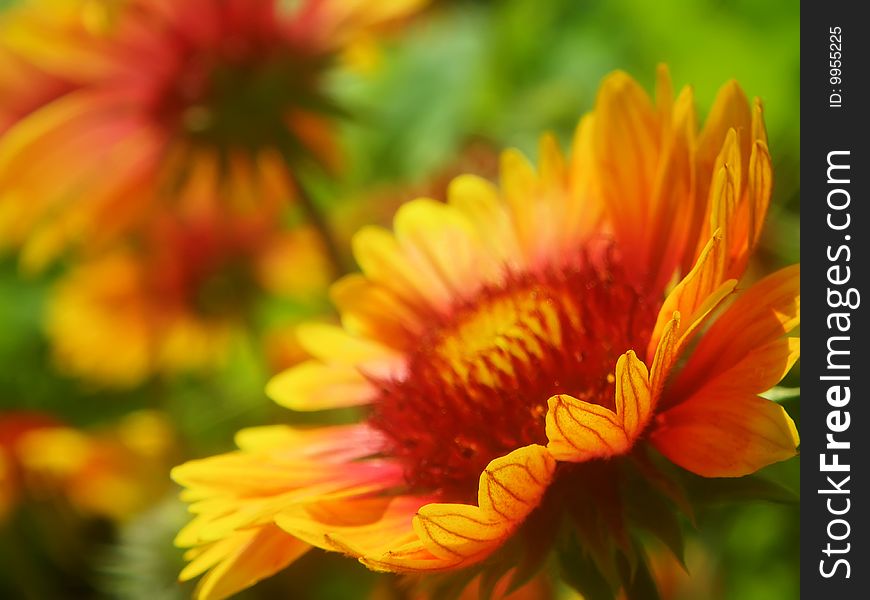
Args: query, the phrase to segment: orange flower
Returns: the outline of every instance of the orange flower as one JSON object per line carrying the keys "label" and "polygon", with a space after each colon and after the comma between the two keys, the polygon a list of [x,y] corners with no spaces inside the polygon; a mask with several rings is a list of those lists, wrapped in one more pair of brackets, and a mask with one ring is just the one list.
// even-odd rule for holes
{"label": "orange flower", "polygon": [[[262,294],[271,293],[313,303],[323,296],[332,271],[317,235],[309,229],[282,230],[273,216],[260,214],[243,219],[203,215],[185,218],[161,213],[148,220],[148,229],[135,241],[78,264],[60,279],[49,302],[46,327],[58,366],[66,372],[107,386],[126,387],[136,385],[152,374],[166,374],[217,367],[224,363],[235,342],[239,340]],[[119,332],[123,332],[123,343],[118,343]]]}
{"label": "orange flower", "polygon": [[[619,507],[643,495],[629,492],[637,477],[668,490],[645,449],[655,447],[675,464],[705,477],[738,477],[795,455],[799,436],[782,406],[758,396],[785,376],[799,355],[799,341],[787,335],[799,322],[799,266],[785,268],[746,288],[737,284],[759,239],[770,199],[771,170],[760,102],[751,105],[735,82],[723,87],[702,130],[697,130],[691,90],[686,88],[674,99],[667,70],[660,70],[655,103],[629,76],[617,71],[603,82],[594,111],[580,122],[570,156],[564,158],[552,136],[542,138],[538,170],[515,150],[502,155],[500,187],[470,175],[453,180],[446,204],[420,198],[402,206],[395,216],[394,231],[364,227],[352,242],[362,273],[343,278],[331,289],[343,326],[309,325],[298,330],[303,345],[315,358],[274,377],[266,392],[281,405],[300,412],[364,406],[361,423],[306,430],[281,425],[240,432],[239,451],[182,465],[172,472],[196,516],[176,540],[190,549],[182,580],[203,574],[198,597],[222,598],[282,568],[312,545],[356,557],[372,569],[404,573],[436,573],[467,569],[499,569],[525,547],[539,547],[569,514],[584,552],[591,553],[605,576],[631,578],[614,555],[633,563],[632,527],[643,523]],[[650,527],[670,516],[662,512],[645,521]]]}
{"label": "orange flower", "polygon": [[293,194],[291,166],[313,161],[335,163],[336,156],[328,118],[336,110],[321,88],[321,79],[331,58],[373,27],[415,11],[422,0],[365,3],[354,0],[306,0],[290,5],[276,0],[191,0],[179,3],[160,0],[54,0],[26,3],[0,21],[0,178],[0,238],[7,244],[24,245],[24,265],[39,268],[70,243],[94,246],[131,227],[144,207],[157,201],[172,202],[188,185],[209,185],[221,191],[209,197],[222,201],[225,209],[286,202]]}

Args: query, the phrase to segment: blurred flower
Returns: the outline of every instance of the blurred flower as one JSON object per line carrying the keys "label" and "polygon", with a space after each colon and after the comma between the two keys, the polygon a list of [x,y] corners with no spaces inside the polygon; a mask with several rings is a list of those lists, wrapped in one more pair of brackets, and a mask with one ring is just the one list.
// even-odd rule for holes
{"label": "blurred flower", "polygon": [[645,565],[635,531],[644,527],[667,542],[674,537],[677,469],[649,454],[653,447],[677,465],[704,477],[739,477],[795,455],[799,436],[782,406],[757,396],[781,380],[799,355],[798,339],[786,336],[799,322],[799,266],[788,267],[737,293],[736,286],[760,236],[770,197],[771,171],[760,102],[750,105],[737,83],[724,85],[700,133],[689,87],[674,98],[666,69],[660,70],[655,104],[633,80],[619,71],[604,80],[593,113],[581,120],[570,156],[564,158],[552,136],[542,138],[538,170],[515,150],[502,155],[500,187],[473,176],[458,177],[450,186],[447,205],[421,198],[399,208],[392,232],[376,227],[362,229],[352,242],[362,273],[345,277],[331,289],[343,326],[311,325],[299,329],[300,341],[315,358],[274,377],[266,390],[279,404],[299,412],[367,406],[362,423],[307,429],[279,426],[240,431],[237,452],[187,463],[172,471],[197,517],[177,536],[190,562],[181,579],[205,574],[197,590],[200,598],[222,598],[277,571],[314,546],[351,555],[373,569],[403,573],[495,575],[543,557],[557,535],[571,535],[572,545],[559,542],[561,561],[590,561],[587,570],[567,568],[579,578],[627,588],[649,581],[625,565]]}
{"label": "blurred flower", "polygon": [[423,0],[394,0],[372,4],[355,0],[192,0],[181,2],[158,0],[56,0],[25,3],[0,19],[0,190],[0,238],[5,244],[24,245],[24,266],[38,268],[71,243],[94,247],[131,227],[145,206],[158,200],[170,203],[189,185],[209,186],[221,191],[207,197],[221,201],[227,211],[254,203],[274,206],[294,196],[292,167],[309,163],[335,164],[337,157],[329,119],[338,112],[322,88],[323,74],[339,52],[375,27],[417,11]]}
{"label": "blurred flower", "polygon": [[163,415],[148,411],[140,411],[128,415],[111,427],[95,432],[87,432],[69,427],[47,415],[21,412],[0,414],[0,462],[5,463],[9,486],[3,492],[16,500],[62,498],[87,516],[97,516],[121,521],[155,501],[168,489],[164,471],[174,456],[175,440],[173,430]]}
{"label": "blurred flower", "polygon": [[23,492],[19,462],[18,445],[22,437],[31,432],[46,428],[59,426],[59,422],[45,414],[32,412],[17,411],[13,412],[0,413],[0,484],[0,523],[4,520],[6,516],[17,504]]}
{"label": "blurred flower", "polygon": [[57,364],[68,373],[109,386],[132,387],[154,373],[169,374],[220,366],[226,359],[233,343],[247,329],[257,300],[266,293],[295,297],[300,300],[322,297],[333,273],[318,236],[306,226],[284,231],[272,216],[260,214],[243,219],[215,215],[188,217],[164,214],[151,218],[139,244],[123,246],[77,265],[60,280],[49,303],[46,326]]}

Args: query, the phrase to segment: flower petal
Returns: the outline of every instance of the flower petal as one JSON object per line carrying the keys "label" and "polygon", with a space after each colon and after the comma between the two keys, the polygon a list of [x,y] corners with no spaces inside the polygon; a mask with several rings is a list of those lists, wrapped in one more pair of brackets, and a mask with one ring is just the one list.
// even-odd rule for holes
{"label": "flower petal", "polygon": [[369,226],[363,228],[352,237],[353,253],[365,276],[372,281],[392,291],[401,299],[424,314],[433,311],[438,312],[448,306],[451,299],[450,293],[444,282],[431,268],[427,269],[409,258],[391,233],[383,228]]}
{"label": "flower petal", "polygon": [[618,358],[616,369],[616,393],[615,400],[616,414],[621,418],[624,429],[629,440],[634,440],[648,424],[653,409],[648,369],[632,350]]}
{"label": "flower petal", "polygon": [[615,413],[606,407],[582,401],[567,395],[556,395],[548,400],[548,412],[546,418],[546,431],[549,442],[547,447],[557,460],[576,462],[623,454],[630,448],[631,444],[621,423]]}
{"label": "flower petal", "polygon": [[662,389],[665,380],[683,348],[707,316],[731,294],[736,284],[736,280],[721,281],[724,258],[723,237],[718,229],[701,253],[695,266],[668,296],[659,312],[656,325],[647,350],[647,355],[652,361],[652,370],[651,374],[653,401],[655,403]]}
{"label": "flower petal", "polygon": [[557,460],[576,462],[625,454],[649,422],[653,408],[648,371],[645,364],[630,350],[618,359],[615,371],[615,411],[565,395],[554,396],[548,400],[549,409],[546,419],[546,431],[549,441],[548,448]]}
{"label": "flower petal", "polygon": [[369,375],[376,375],[383,378],[399,376],[404,369],[403,355],[392,348],[371,340],[350,334],[340,327],[324,323],[304,323],[297,327],[297,336],[301,346],[310,354],[326,363],[352,366]]}
{"label": "flower petal", "polygon": [[758,348],[768,345],[787,334],[800,323],[800,265],[794,265],[780,270],[759,281],[739,296],[705,333],[675,382],[673,396],[686,398],[701,386],[711,373],[724,373]]}
{"label": "flower petal", "polygon": [[435,571],[466,566],[484,559],[504,543],[539,504],[552,478],[556,463],[545,447],[531,444],[492,461],[481,476],[477,506],[461,504],[428,504],[420,508],[412,524],[419,539],[379,555],[362,557],[361,562],[375,569],[402,572]]}
{"label": "flower petal", "polygon": [[343,277],[330,287],[330,298],[340,312],[342,324],[346,330],[357,335],[367,337],[399,350],[407,349],[416,339],[422,328],[422,317],[386,287],[376,284],[359,274],[353,274]]}
{"label": "flower petal", "polygon": [[509,213],[499,197],[497,188],[490,182],[480,177],[472,175],[461,175],[451,181],[447,192],[449,204],[462,212],[478,232],[478,237],[484,241],[493,257],[501,264],[516,268],[520,263],[520,252],[514,225]]}
{"label": "flower petal", "polygon": [[222,600],[281,570],[311,549],[309,545],[291,536],[273,524],[269,524],[259,528],[239,531],[228,537],[207,546],[179,575],[179,581],[185,581],[209,570],[197,586],[194,596],[197,600]]}
{"label": "flower petal", "polygon": [[689,400],[659,415],[651,435],[652,444],[673,462],[697,474],[708,477],[738,477],[752,473],[769,464],[787,459],[795,455],[799,439],[794,423],[780,405],[753,395],[738,395],[725,391],[713,393],[700,393]]}
{"label": "flower petal", "polygon": [[394,225],[396,240],[407,258],[419,272],[424,273],[429,280],[437,280],[448,292],[451,299],[459,298],[474,293],[481,284],[501,274],[498,262],[487,252],[483,252],[476,230],[462,212],[451,206],[428,199],[422,198],[403,204],[395,214]]}
{"label": "flower petal", "polygon": [[314,411],[369,404],[376,396],[377,390],[354,366],[334,364],[328,365],[316,360],[310,360],[290,368],[272,378],[266,386],[266,394],[280,405],[298,411]]}
{"label": "flower petal", "polygon": [[307,508],[304,512],[289,511],[276,516],[276,523],[287,532],[317,547],[340,552],[355,557],[379,555],[393,548],[398,548],[418,538],[413,530],[412,521],[420,507],[430,502],[432,498],[411,496],[385,497],[376,496],[341,499],[329,502],[321,502]]}

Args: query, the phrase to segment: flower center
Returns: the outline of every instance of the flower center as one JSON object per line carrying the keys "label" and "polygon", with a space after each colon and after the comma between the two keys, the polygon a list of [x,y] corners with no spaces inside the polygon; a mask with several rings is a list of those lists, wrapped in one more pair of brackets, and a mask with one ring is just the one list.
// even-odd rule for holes
{"label": "flower center", "polygon": [[385,452],[404,461],[407,484],[417,490],[440,490],[449,499],[466,501],[475,499],[478,479],[488,462],[517,448],[533,443],[546,444],[545,419],[548,398],[561,392],[612,409],[614,405],[614,367],[619,356],[629,349],[643,348],[650,333],[658,305],[633,287],[611,258],[594,263],[585,254],[567,266],[534,273],[508,275],[501,286],[483,288],[474,301],[455,305],[447,318],[431,327],[408,358],[408,375],[402,380],[380,381],[381,392],[373,407],[371,423],[385,433],[390,445]]}
{"label": "flower center", "polygon": [[319,88],[319,72],[323,68],[324,58],[302,49],[259,47],[255,45],[249,48],[240,42],[237,47],[202,50],[191,49],[159,91],[155,110],[159,123],[196,143],[221,150],[238,149],[253,151],[269,147],[291,155],[299,152],[302,143],[291,130],[291,120],[296,113],[325,111],[329,108]]}

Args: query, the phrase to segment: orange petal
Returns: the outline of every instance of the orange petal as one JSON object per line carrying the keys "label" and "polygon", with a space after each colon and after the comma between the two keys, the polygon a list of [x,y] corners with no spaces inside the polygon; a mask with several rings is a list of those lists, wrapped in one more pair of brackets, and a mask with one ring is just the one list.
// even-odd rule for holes
{"label": "orange petal", "polygon": [[749,474],[769,464],[787,459],[795,455],[799,439],[794,423],[779,404],[751,395],[738,395],[727,392],[713,394],[701,392],[688,401],[660,414],[651,435],[652,444],[673,462],[697,474],[708,477],[737,477]]}
{"label": "orange petal", "polygon": [[682,262],[687,252],[696,250],[698,235],[706,209],[706,201],[700,202],[696,191],[694,151],[697,124],[691,88],[686,87],[680,94],[673,109],[673,114],[668,116],[671,131],[665,130],[666,136],[663,140],[662,156],[651,200],[651,218],[648,227],[649,234],[647,266],[651,269],[650,284],[653,289],[664,289]]}
{"label": "orange petal", "polygon": [[748,180],[748,199],[751,217],[749,225],[751,239],[750,254],[754,249],[761,235],[769,205],[772,191],[772,161],[766,143],[757,140],[752,147],[749,163]]}
{"label": "orange petal", "polygon": [[272,378],[266,386],[266,394],[280,405],[298,411],[313,411],[363,405],[370,403],[378,393],[376,389],[354,366],[334,364],[328,365],[316,360],[310,360],[290,368]]}
{"label": "orange petal", "polygon": [[303,511],[290,511],[277,515],[276,522],[282,529],[316,547],[339,552],[355,557],[379,555],[392,549],[400,547],[418,538],[413,530],[412,521],[420,507],[430,502],[431,498],[408,496],[392,497],[366,497],[341,499],[329,502],[319,502]]}
{"label": "orange petal", "polygon": [[704,334],[675,383],[674,396],[685,398],[701,386],[709,375],[725,372],[758,348],[770,344],[788,333],[800,323],[800,265],[793,265],[771,274],[752,286],[738,297]]}
{"label": "orange petal", "polygon": [[[735,130],[740,142],[739,151],[742,156],[748,157],[750,153],[751,136],[753,132],[753,120],[747,97],[736,81],[730,81],[720,89],[704,125],[698,141],[698,158],[700,165],[699,176],[702,180],[699,191],[704,193],[709,185],[709,179],[715,172],[714,166],[730,130]],[[745,180],[745,172],[741,174],[741,179]]]}
{"label": "orange petal", "polygon": [[[669,371],[681,350],[702,322],[733,290],[736,284],[735,280],[721,281],[724,256],[722,235],[717,231],[702,251],[695,266],[667,297],[658,315],[657,321],[647,349],[648,359],[653,359],[652,380],[658,382],[662,381]],[[667,343],[676,344],[665,356],[659,348],[666,330],[674,328],[675,318],[678,314],[674,339]],[[667,356],[668,360],[655,360]],[[654,386],[656,393],[661,388]]]}
{"label": "orange petal", "polygon": [[703,386],[698,393],[706,393],[719,390],[745,394],[759,394],[768,390],[781,381],[800,356],[800,338],[781,338],[751,351],[743,359],[727,370],[707,374],[712,379]]}
{"label": "orange petal", "polygon": [[595,119],[593,137],[594,165],[597,187],[609,215],[617,242],[623,251],[628,253],[627,264],[647,266],[646,257],[649,250],[648,237],[651,205],[650,201],[656,180],[661,148],[661,125],[658,113],[644,89],[624,72],[617,71],[606,78],[601,84],[595,106]]}

